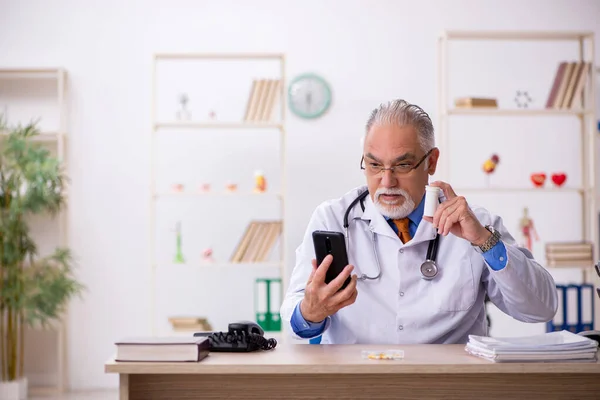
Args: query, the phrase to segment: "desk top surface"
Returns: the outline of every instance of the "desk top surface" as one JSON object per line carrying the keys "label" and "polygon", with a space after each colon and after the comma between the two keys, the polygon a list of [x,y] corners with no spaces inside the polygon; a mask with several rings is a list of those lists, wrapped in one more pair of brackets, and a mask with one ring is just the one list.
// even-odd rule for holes
{"label": "desk top surface", "polygon": [[[507,373],[589,373],[600,374],[600,362],[544,363],[495,363],[467,354],[463,345],[322,345],[298,344],[279,344],[274,350],[245,353],[226,353],[212,352],[200,362],[188,363],[142,362],[115,362],[113,358],[106,363],[105,371],[111,373],[138,374],[186,374],[190,373],[207,374],[386,374],[432,374]],[[362,350],[381,350],[398,349],[404,351],[404,360],[375,360],[363,359],[361,355]]]}

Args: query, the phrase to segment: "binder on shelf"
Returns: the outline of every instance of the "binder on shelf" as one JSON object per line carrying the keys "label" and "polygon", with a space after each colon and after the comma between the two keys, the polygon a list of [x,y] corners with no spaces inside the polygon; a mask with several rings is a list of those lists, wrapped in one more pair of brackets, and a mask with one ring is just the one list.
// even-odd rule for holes
{"label": "binder on shelf", "polygon": [[282,282],[280,278],[257,278],[255,282],[255,302],[256,322],[262,327],[264,331],[281,331],[281,319],[279,311],[282,297]]}
{"label": "binder on shelf", "polygon": [[256,322],[266,331],[266,327],[268,319],[268,283],[266,279],[259,279],[261,278],[255,280],[255,304]]}
{"label": "binder on shelf", "polygon": [[281,320],[279,311],[281,306],[282,298],[282,284],[281,279],[275,278],[277,279],[271,279],[269,283],[269,311],[270,323],[269,327],[271,331],[281,331]]}
{"label": "binder on shelf", "polygon": [[565,330],[570,332],[577,333],[589,330],[593,330],[594,324],[594,286],[590,284],[570,284],[568,285],[556,285],[558,293],[559,306],[556,315],[552,320],[548,322],[546,328],[548,332]]}

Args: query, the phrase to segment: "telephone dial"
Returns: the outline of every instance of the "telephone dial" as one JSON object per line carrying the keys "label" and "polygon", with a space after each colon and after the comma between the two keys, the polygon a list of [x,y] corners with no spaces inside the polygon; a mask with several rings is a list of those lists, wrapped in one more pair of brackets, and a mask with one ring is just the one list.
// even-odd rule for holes
{"label": "telephone dial", "polygon": [[274,338],[266,339],[262,328],[256,323],[249,321],[240,321],[228,324],[228,332],[217,332],[213,331],[199,332],[194,333],[193,337],[207,337],[209,340],[209,349],[213,352],[247,352],[259,350],[270,350],[276,347],[277,342]]}

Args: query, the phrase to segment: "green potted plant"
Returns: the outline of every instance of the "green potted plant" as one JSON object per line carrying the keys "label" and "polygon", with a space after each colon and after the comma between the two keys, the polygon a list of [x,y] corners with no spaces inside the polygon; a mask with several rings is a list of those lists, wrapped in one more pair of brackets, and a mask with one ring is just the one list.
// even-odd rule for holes
{"label": "green potted plant", "polygon": [[0,118],[0,218],[0,399],[22,399],[27,397],[27,381],[24,375],[24,332],[26,326],[45,327],[63,317],[69,300],[84,288],[73,276],[73,262],[69,248],[56,248],[52,254],[45,256],[38,254],[37,246],[30,233],[28,219],[37,213],[55,217],[65,206],[64,188],[67,180],[60,161],[52,155],[48,149],[33,140],[39,133],[35,123],[9,128]]}

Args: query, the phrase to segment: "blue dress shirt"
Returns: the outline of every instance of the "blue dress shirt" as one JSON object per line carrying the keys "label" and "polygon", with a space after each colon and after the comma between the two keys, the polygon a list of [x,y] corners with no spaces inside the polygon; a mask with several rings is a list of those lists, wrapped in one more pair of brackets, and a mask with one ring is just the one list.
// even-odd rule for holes
{"label": "blue dress shirt", "polygon": [[[303,338],[310,338],[320,335],[324,330],[326,323],[326,319],[320,322],[309,322],[304,319],[300,311],[300,301],[292,314],[291,322],[291,326],[294,332],[299,336]],[[502,241],[499,241],[493,248],[488,251],[483,253],[483,257],[491,268],[496,271],[503,269],[506,265],[507,260],[506,249]],[[418,206],[408,215],[409,221],[409,230],[412,238],[413,237],[423,216],[425,202],[423,197]],[[390,218],[385,217],[388,223],[397,235],[398,232],[397,227]]]}

